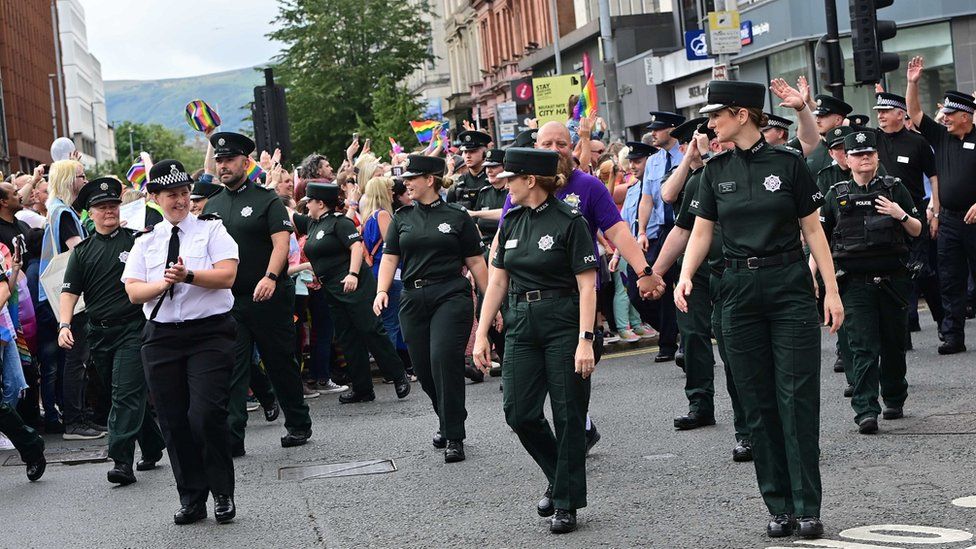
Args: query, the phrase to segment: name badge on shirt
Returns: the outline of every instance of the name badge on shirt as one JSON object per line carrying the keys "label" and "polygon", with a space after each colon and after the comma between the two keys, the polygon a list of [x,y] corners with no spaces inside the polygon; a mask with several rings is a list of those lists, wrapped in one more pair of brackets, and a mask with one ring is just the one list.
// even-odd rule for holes
{"label": "name badge on shirt", "polygon": [[976,143],[970,142],[964,142],[963,144],[963,148],[971,150],[976,149]]}
{"label": "name badge on shirt", "polygon": [[908,164],[909,162],[909,157],[905,156],[898,156],[897,158],[897,162],[899,163],[903,163]]}
{"label": "name badge on shirt", "polygon": [[719,193],[731,193],[736,191],[736,182],[732,181],[730,182],[722,182],[718,184]]}
{"label": "name badge on shirt", "polygon": [[506,249],[512,249],[516,248],[517,244],[517,239],[513,239],[506,241],[504,248]]}

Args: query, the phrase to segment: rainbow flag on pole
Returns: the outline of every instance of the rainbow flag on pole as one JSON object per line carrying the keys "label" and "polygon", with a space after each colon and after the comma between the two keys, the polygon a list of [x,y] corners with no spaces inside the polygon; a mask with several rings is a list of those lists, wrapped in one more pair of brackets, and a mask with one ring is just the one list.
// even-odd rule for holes
{"label": "rainbow flag on pole", "polygon": [[420,143],[428,143],[435,137],[434,132],[443,123],[431,120],[424,120],[422,121],[409,121],[410,125]]}
{"label": "rainbow flag on pole", "polygon": [[573,115],[574,119],[578,120],[583,116],[588,117],[597,111],[598,100],[596,88],[592,73],[587,79],[574,110]]}
{"label": "rainbow flag on pole", "polygon": [[130,167],[126,175],[127,180],[132,184],[133,189],[141,192],[148,176],[144,164],[140,162],[137,162]]}
{"label": "rainbow flag on pole", "polygon": [[253,182],[260,182],[259,177],[266,172],[252,159],[248,157],[248,165],[246,169],[246,174],[249,180]]}

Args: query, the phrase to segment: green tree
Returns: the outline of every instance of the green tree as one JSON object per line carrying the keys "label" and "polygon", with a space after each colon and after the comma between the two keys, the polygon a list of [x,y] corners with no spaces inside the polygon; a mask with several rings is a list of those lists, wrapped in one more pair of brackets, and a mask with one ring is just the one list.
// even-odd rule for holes
{"label": "green tree", "polygon": [[378,87],[372,95],[370,101],[370,111],[373,116],[373,122],[371,126],[363,120],[359,119],[359,134],[372,139],[371,150],[375,155],[388,157],[392,147],[388,141],[391,136],[408,152],[420,145],[407,121],[419,119],[422,107],[417,95],[398,85],[390,78],[385,76],[380,79]]}
{"label": "green tree", "polygon": [[[169,159],[179,160],[191,172],[202,167],[206,149],[187,143],[184,134],[159,124],[147,124],[124,121],[115,125],[117,162],[106,162],[97,166],[90,175],[105,175],[114,174],[124,181],[128,169],[138,158],[140,152],[144,151],[149,153],[154,161]],[[130,129],[135,158],[130,158]]]}
{"label": "green tree", "polygon": [[[338,156],[345,149],[352,132],[361,127],[373,128],[378,115],[373,110],[373,96],[381,91],[380,81],[385,77],[392,82],[401,82],[421,64],[434,59],[428,47],[430,32],[429,17],[431,13],[425,2],[405,2],[401,0],[280,0],[279,14],[274,23],[278,28],[268,36],[285,44],[285,50],[277,58],[280,81],[286,88],[294,158],[316,151]],[[379,148],[381,139],[388,145],[387,134],[373,140]],[[408,120],[388,121],[406,126]]]}

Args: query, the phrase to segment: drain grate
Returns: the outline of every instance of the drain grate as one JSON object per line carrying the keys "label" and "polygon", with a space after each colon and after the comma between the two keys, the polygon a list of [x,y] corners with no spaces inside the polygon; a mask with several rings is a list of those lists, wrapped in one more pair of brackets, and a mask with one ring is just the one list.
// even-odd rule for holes
{"label": "drain grate", "polygon": [[[102,462],[108,460],[107,450],[106,446],[98,449],[87,449],[83,448],[73,449],[66,449],[46,450],[44,456],[48,463],[59,463],[67,465]],[[5,466],[24,466],[24,462],[22,461],[17,453],[13,453],[6,458],[3,464]]]}
{"label": "drain grate", "polygon": [[[976,412],[960,412],[962,413],[940,414],[930,415],[916,420],[908,419],[896,422],[901,425],[885,429],[891,434],[900,435],[945,435],[976,434]],[[893,425],[893,422],[886,425]]]}
{"label": "drain grate", "polygon": [[315,478],[330,478],[388,473],[398,471],[395,462],[390,459],[359,461],[342,463],[293,466],[278,468],[278,479],[285,481],[298,481]]}

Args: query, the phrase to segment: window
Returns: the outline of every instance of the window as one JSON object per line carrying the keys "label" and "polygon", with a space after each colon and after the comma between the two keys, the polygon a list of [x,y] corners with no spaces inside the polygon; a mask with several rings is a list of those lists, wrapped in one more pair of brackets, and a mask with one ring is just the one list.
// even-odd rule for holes
{"label": "window", "polygon": [[[777,77],[782,78],[791,85],[795,87],[798,77],[805,74],[809,80],[809,58],[806,44],[773,54],[768,57],[769,74],[772,78]],[[778,99],[773,95],[770,102],[773,114],[796,120],[796,113],[791,109],[780,108]]]}

